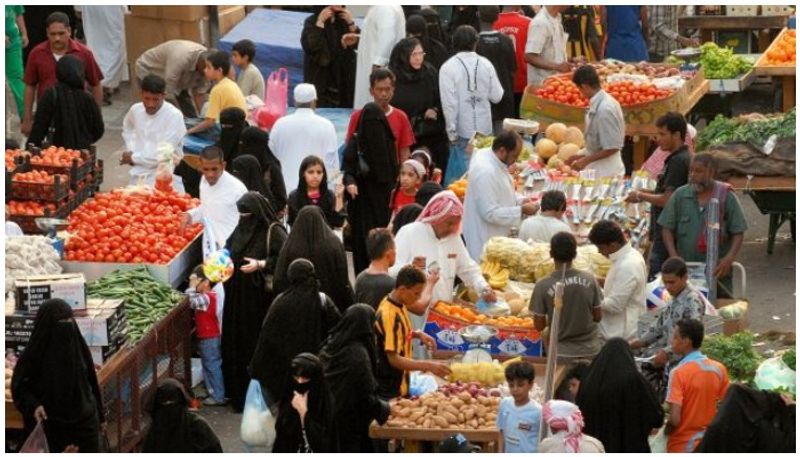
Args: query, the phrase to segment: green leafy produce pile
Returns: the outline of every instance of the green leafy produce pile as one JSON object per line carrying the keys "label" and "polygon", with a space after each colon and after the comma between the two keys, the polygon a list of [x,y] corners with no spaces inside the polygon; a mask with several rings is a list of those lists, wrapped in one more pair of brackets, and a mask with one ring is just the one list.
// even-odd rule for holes
{"label": "green leafy produce pile", "polygon": [[696,151],[704,151],[710,146],[739,141],[747,141],[762,147],[772,135],[776,135],[780,138],[796,136],[796,112],[793,107],[787,114],[768,117],[758,114],[740,116],[732,119],[719,115],[698,134],[696,141]]}
{"label": "green leafy produce pile", "polygon": [[752,333],[748,332],[741,332],[731,336],[717,335],[711,336],[706,338],[702,346],[702,352],[708,357],[718,361],[724,365],[728,369],[729,377],[733,380],[750,384],[753,380],[760,361],[760,357],[753,347],[754,337]]}
{"label": "green leafy produce pile", "polygon": [[790,368],[794,371],[796,371],[796,349],[791,349],[782,354],[782,361]]}
{"label": "green leafy produce pile", "polygon": [[116,270],[87,285],[87,295],[92,298],[100,298],[123,299],[128,325],[128,342],[136,343],[158,322],[172,310],[174,306],[181,302],[183,296],[169,286],[157,281],[150,275],[145,267],[138,267],[131,270]]}
{"label": "green leafy produce pile", "polygon": [[700,47],[701,52],[700,61],[707,79],[733,79],[740,75],[749,71],[753,65],[749,60],[739,55],[735,55],[731,49],[727,48],[722,48],[712,42],[707,42]]}

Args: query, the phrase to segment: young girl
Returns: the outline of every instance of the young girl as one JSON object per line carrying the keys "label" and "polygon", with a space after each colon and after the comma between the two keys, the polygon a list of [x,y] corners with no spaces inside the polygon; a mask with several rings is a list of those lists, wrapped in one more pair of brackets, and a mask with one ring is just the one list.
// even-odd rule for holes
{"label": "young girl", "polygon": [[418,161],[425,167],[426,175],[423,181],[433,181],[440,185],[442,174],[441,169],[437,168],[431,157],[430,151],[425,147],[421,147],[414,150],[411,155],[411,159]]}
{"label": "young girl", "polygon": [[398,211],[408,204],[415,203],[415,199],[417,190],[423,181],[426,175],[423,164],[413,159],[409,159],[402,164],[397,185],[393,191],[391,196],[390,207],[392,211],[392,219],[396,215]]}
{"label": "young girl", "polygon": [[299,184],[297,189],[291,192],[288,198],[288,223],[291,227],[301,209],[308,205],[314,205],[320,207],[324,213],[326,221],[331,228],[342,228],[346,217],[344,202],[344,187],[341,183],[337,184],[335,193],[328,189],[327,173],[322,159],[313,155],[307,157],[302,161],[299,172]]}

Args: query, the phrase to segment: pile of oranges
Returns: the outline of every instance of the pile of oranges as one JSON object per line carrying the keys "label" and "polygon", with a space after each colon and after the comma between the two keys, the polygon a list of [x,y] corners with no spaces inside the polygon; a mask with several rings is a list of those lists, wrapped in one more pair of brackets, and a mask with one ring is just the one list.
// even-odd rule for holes
{"label": "pile of oranges", "polygon": [[435,305],[434,310],[439,313],[446,316],[473,324],[482,324],[491,325],[497,327],[522,327],[533,328],[533,320],[529,317],[525,318],[510,316],[493,318],[477,312],[471,309],[454,304],[448,304],[440,302]]}
{"label": "pile of oranges", "polygon": [[468,184],[466,179],[463,179],[452,182],[448,187],[448,191],[449,190],[453,191],[459,199],[463,200],[465,197],[467,186]]}
{"label": "pile of oranges", "polygon": [[31,157],[31,163],[34,165],[38,165],[64,167],[71,167],[73,159],[77,159],[77,164],[80,166],[83,162],[80,151],[70,149],[66,149],[62,147],[57,148],[53,146],[41,151],[39,156],[35,155]]}
{"label": "pile of oranges", "polygon": [[24,182],[42,184],[53,184],[57,175],[60,179],[60,183],[66,183],[68,178],[67,176],[62,174],[52,175],[45,171],[34,170],[34,171],[23,173],[18,173],[13,176],[13,181],[18,182]]}
{"label": "pile of oranges", "polygon": [[765,64],[769,65],[796,66],[796,30],[788,30],[775,41],[766,54]]}

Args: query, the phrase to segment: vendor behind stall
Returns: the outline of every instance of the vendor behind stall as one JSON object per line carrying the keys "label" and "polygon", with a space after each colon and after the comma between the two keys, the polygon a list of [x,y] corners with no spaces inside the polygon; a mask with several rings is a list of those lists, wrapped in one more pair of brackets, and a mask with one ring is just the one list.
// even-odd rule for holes
{"label": "vendor behind stall", "polygon": [[706,232],[708,212],[708,204],[711,198],[717,198],[719,202],[719,261],[713,273],[718,282],[718,297],[728,297],[732,295],[731,267],[742,245],[744,233],[748,227],[740,203],[728,185],[714,179],[716,165],[712,154],[700,153],[693,158],[690,169],[689,183],[677,189],[671,196],[658,220],[658,224],[663,228],[662,233],[665,246],[670,257],[680,257],[689,262],[705,262],[707,247]]}

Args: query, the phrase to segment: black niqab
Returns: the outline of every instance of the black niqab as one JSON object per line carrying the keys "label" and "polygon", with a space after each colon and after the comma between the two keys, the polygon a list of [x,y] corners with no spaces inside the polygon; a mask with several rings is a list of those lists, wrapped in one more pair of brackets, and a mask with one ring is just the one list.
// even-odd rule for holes
{"label": "black niqab", "polygon": [[416,220],[423,210],[422,206],[416,203],[405,205],[395,216],[392,223],[392,231],[394,236],[396,236],[400,229],[404,226],[416,221]]}
{"label": "black niqab", "polygon": [[278,212],[286,206],[287,200],[287,193],[283,176],[280,162],[272,152],[269,147],[269,134],[261,129],[251,126],[244,129],[240,136],[239,155],[250,155],[256,158],[259,163],[265,185],[271,194],[274,207]]}
{"label": "black niqab", "polygon": [[408,34],[417,38],[420,42],[426,54],[425,58],[425,62],[429,64],[438,71],[442,65],[449,57],[449,53],[444,43],[430,36],[426,19],[419,13],[410,15],[406,22],[406,29]]}
{"label": "black niqab", "polygon": [[250,155],[242,155],[235,158],[231,164],[230,173],[241,181],[249,191],[257,192],[269,200],[273,204],[271,192],[266,187],[260,165],[255,157]]}
{"label": "black niqab", "polygon": [[152,397],[146,403],[145,410],[152,417],[152,422],[142,444],[142,452],[146,453],[169,452],[176,452],[219,453],[223,452],[220,442],[210,425],[201,417],[188,411],[190,398],[183,385],[174,378],[167,378],[159,384]]}
{"label": "black niqab", "polygon": [[443,26],[439,15],[433,8],[424,8],[419,11],[419,14],[425,19],[427,27],[428,36],[437,41],[443,44],[446,48],[450,48],[450,39]]}
{"label": "black niqab", "polygon": [[787,406],[777,393],[757,390],[741,384],[731,384],[718,409],[717,414],[706,430],[702,440],[695,451],[699,453],[722,453],[726,452],[749,453],[794,453],[796,449],[796,405]]}
{"label": "black niqab", "polygon": [[346,255],[342,243],[329,227],[325,219],[323,211],[317,206],[309,205],[300,210],[291,231],[278,260],[275,272],[275,287],[277,292],[283,291],[291,286],[291,279],[289,274],[289,266],[297,259],[308,259],[313,263],[320,286],[320,290],[330,297],[338,309],[342,312],[354,302],[354,295],[350,285]]}
{"label": "black niqab", "polygon": [[233,259],[240,260],[246,255],[246,249],[251,245],[252,239],[258,235],[262,237],[272,223],[278,221],[274,211],[268,200],[258,192],[250,191],[242,196],[237,202],[237,209],[240,214],[239,222],[236,227],[229,240],[231,256]]}
{"label": "black niqab", "polygon": [[15,405],[22,414],[27,426],[31,428],[35,425],[34,410],[40,405],[44,407],[50,423],[83,428],[88,424],[96,425],[104,420],[102,400],[90,351],[74,319],[72,308],[62,299],[51,299],[44,302],[37,313],[34,327],[28,344],[18,360],[12,379],[12,394]]}
{"label": "black niqab", "polygon": [[224,159],[230,168],[231,163],[236,156],[242,130],[247,126],[246,117],[246,113],[238,107],[231,107],[223,109],[220,113],[219,120],[221,130],[220,131],[219,144],[224,154]]}
{"label": "black niqab", "polygon": [[623,338],[613,338],[608,341],[593,361],[586,376],[581,382],[576,401],[583,415],[585,423],[584,433],[600,440],[607,452],[649,452],[648,437],[652,429],[663,426],[663,410],[652,387],[638,370],[629,344]]}

